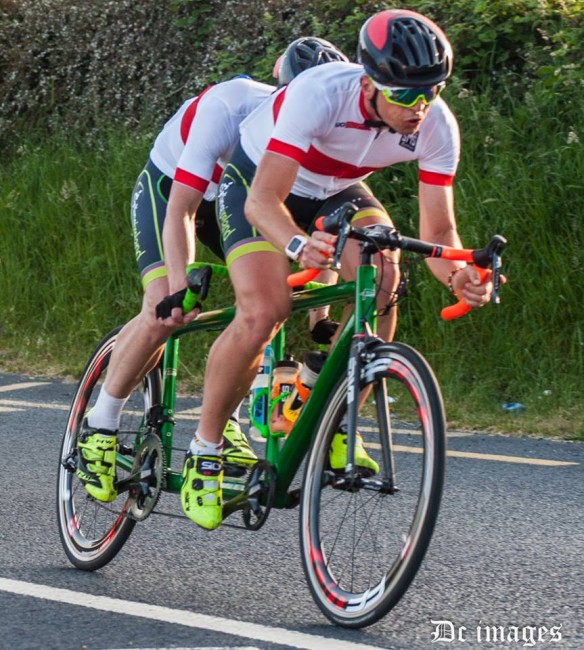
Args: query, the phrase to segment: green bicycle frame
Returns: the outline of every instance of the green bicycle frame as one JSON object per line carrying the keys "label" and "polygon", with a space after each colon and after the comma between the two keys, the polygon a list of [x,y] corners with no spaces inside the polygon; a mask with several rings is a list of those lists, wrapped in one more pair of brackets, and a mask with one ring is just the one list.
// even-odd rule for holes
{"label": "green bicycle frame", "polygon": [[[283,508],[295,505],[288,492],[295,475],[304,457],[309,449],[322,406],[339,377],[346,373],[353,336],[366,330],[375,331],[375,285],[376,267],[371,265],[360,265],[356,270],[356,280],[349,282],[341,282],[336,285],[320,285],[293,293],[292,313],[330,304],[355,300],[355,305],[326,361],[310,394],[290,434],[284,438],[281,433],[272,433],[267,425],[262,432],[266,439],[265,459],[273,466],[277,478],[273,506]],[[171,452],[174,424],[179,343],[181,337],[199,331],[222,330],[234,319],[235,307],[202,312],[194,321],[174,333],[167,342],[164,353],[162,385],[162,423],[160,432],[168,468],[165,489],[171,492],[179,492],[182,481],[181,473],[171,469]],[[224,476],[223,488],[225,516],[238,509],[244,500],[245,479]],[[285,345],[285,329],[281,328],[272,341],[272,363],[282,359]]]}

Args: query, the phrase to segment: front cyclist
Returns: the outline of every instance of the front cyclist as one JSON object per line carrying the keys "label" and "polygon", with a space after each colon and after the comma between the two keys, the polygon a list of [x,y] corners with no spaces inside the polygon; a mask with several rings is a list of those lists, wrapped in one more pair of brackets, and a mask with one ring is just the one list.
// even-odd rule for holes
{"label": "front cyclist", "polygon": [[[362,226],[392,223],[387,213],[362,181],[373,172],[400,162],[417,161],[419,170],[420,237],[446,245],[460,247],[453,205],[453,180],[459,157],[459,132],[455,118],[440,95],[452,68],[452,49],[442,30],[425,16],[406,10],[387,10],[373,15],[361,28],[359,40],[359,65],[340,62],[307,70],[257,108],[241,125],[241,141],[223,174],[218,193],[218,209],[222,233],[227,233],[223,243],[237,304],[236,318],[214,343],[207,363],[202,411],[197,433],[183,470],[182,503],[186,515],[202,527],[213,529],[221,523],[222,477],[220,450],[223,429],[233,407],[246,393],[256,373],[264,346],[290,314],[291,296],[285,280],[290,271],[289,257],[305,268],[329,268],[335,237],[312,229],[314,217],[329,214],[350,199],[359,209],[354,218]],[[481,286],[474,269],[447,261],[428,261],[433,274],[472,307],[487,303],[493,286],[489,280]],[[398,284],[397,253],[388,253],[378,257],[382,282],[379,299],[378,331],[387,341],[393,337],[397,315],[393,296]],[[350,239],[342,256],[342,276],[350,280],[359,259],[358,244]],[[346,454],[342,442],[331,450],[329,459],[332,469],[344,468]],[[378,471],[360,444],[354,461],[366,471]]]}
{"label": "front cyclist", "polygon": [[[144,296],[140,313],[123,327],[117,337],[104,384],[95,405],[87,417],[78,445],[79,449],[77,474],[91,496],[101,501],[112,501],[116,498],[115,477],[116,434],[122,410],[133,389],[157,362],[169,333],[194,318],[196,311],[183,315],[179,308],[173,309],[171,318],[163,322],[156,318],[155,308],[165,297],[186,288],[185,268],[195,258],[195,220],[197,237],[219,256],[223,257],[214,209],[215,188],[223,167],[230,156],[239,137],[238,128],[242,120],[275,91],[275,87],[244,78],[236,78],[208,88],[197,97],[186,100],[156,138],[147,163],[137,180],[132,197],[131,212],[136,257],[141,274]],[[281,86],[305,69],[335,60],[346,60],[345,56],[331,44],[321,39],[304,37],[295,41],[288,47],[275,71]],[[234,406],[233,416],[224,427],[226,458],[253,464],[257,459],[238,423],[237,414],[238,401]]]}

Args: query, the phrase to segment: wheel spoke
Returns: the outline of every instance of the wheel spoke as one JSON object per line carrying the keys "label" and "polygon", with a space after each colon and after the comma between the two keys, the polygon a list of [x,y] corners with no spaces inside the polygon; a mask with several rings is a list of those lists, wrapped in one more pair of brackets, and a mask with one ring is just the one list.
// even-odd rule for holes
{"label": "wheel spoke", "polygon": [[[136,522],[127,516],[129,494],[123,491],[112,503],[102,503],[90,497],[75,473],[71,463],[60,464],[57,491],[57,509],[59,530],[64,549],[71,562],[80,569],[93,570],[104,566],[120,551]],[[115,340],[116,331],[105,338],[95,351],[85,370],[74,397],[62,446],[62,459],[71,456],[75,465],[76,459],[74,452],[83,419],[93,406],[102,384]],[[136,434],[142,430],[146,411],[152,403],[157,403],[160,389],[158,371],[154,371],[146,379],[143,386],[138,386],[130,397],[123,411],[118,436],[118,444],[130,451],[136,448]],[[128,477],[129,472],[118,466],[117,471],[118,480]]]}
{"label": "wheel spoke", "polygon": [[[433,529],[440,499],[445,451],[444,446],[444,420],[441,398],[431,371],[418,354],[396,343],[381,347],[383,352],[372,364],[374,370],[364,369],[365,381],[361,388],[371,388],[368,398],[360,408],[357,425],[369,454],[379,465],[377,476],[367,479],[357,478],[343,486],[342,479],[323,480],[322,475],[329,476],[328,455],[332,438],[346,411],[346,380],[341,380],[325,406],[307,465],[301,503],[301,547],[305,571],[314,598],[324,613],[336,623],[350,627],[360,627],[371,624],[387,613],[398,601],[413,578],[421,562]],[[391,489],[398,468],[400,479],[399,489]],[[399,444],[392,445],[394,435],[400,437]],[[391,406],[391,426],[387,404],[388,400]],[[401,441],[408,441],[412,448],[403,446]]]}

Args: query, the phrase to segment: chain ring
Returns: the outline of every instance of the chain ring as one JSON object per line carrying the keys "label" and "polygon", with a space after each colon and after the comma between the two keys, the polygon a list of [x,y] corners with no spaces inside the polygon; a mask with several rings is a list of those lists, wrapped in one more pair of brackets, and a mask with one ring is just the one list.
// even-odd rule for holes
{"label": "chain ring", "polygon": [[[166,462],[165,455],[160,438],[154,434],[148,434],[138,449],[134,459],[132,474],[138,475],[135,485],[131,488],[129,501],[128,516],[137,521],[143,521],[148,517],[158,502],[160,497],[163,483],[166,473]],[[141,481],[140,474],[148,472],[151,474]]]}
{"label": "chain ring", "polygon": [[[242,514],[244,526],[250,530],[257,530],[262,527],[266,520],[271,509],[275,492],[276,478],[275,472],[273,466],[265,460],[259,460],[251,469],[246,484],[245,491],[248,496],[248,505],[243,509]],[[259,502],[263,500],[263,504]]]}

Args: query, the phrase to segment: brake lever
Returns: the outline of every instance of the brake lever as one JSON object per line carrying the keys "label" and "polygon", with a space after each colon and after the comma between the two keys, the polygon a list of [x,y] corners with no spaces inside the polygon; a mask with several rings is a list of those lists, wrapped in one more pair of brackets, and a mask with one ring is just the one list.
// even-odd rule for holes
{"label": "brake lever", "polygon": [[503,237],[499,235],[493,236],[489,245],[487,248],[489,255],[490,266],[492,273],[492,277],[493,289],[491,297],[491,302],[494,304],[500,304],[500,294],[499,292],[501,284],[502,253],[507,244],[507,240]]}
{"label": "brake lever", "polygon": [[[491,297],[491,302],[495,304],[500,304],[500,297],[499,293],[501,281],[502,253],[507,244],[507,240],[503,237],[499,235],[494,235],[487,247],[478,251],[473,254],[474,267],[479,276],[480,282],[483,283],[487,278],[489,271],[489,266],[492,273],[492,277],[493,289]],[[445,320],[451,320],[462,316],[469,312],[472,308],[461,299],[458,303],[443,308],[441,312],[441,317]]]}
{"label": "brake lever", "polygon": [[343,222],[338,233],[337,240],[335,248],[335,252],[333,256],[333,261],[331,266],[332,270],[336,271],[340,270],[341,266],[340,259],[347,239],[351,231],[351,226],[350,222]]}
{"label": "brake lever", "polygon": [[[347,239],[352,230],[351,221],[358,210],[351,202],[347,201],[336,211],[332,215],[321,216],[315,221],[315,226],[318,230],[332,234],[337,235],[337,240],[331,268],[337,272],[341,266],[340,260],[343,249]],[[317,269],[305,269],[287,276],[287,284],[291,287],[297,287],[305,284],[315,278],[319,272]]]}
{"label": "brake lever", "polygon": [[491,298],[491,302],[494,304],[500,304],[501,301],[499,291],[501,284],[501,276],[502,260],[501,256],[498,252],[494,252],[491,257],[491,262],[492,278],[493,288]]}

